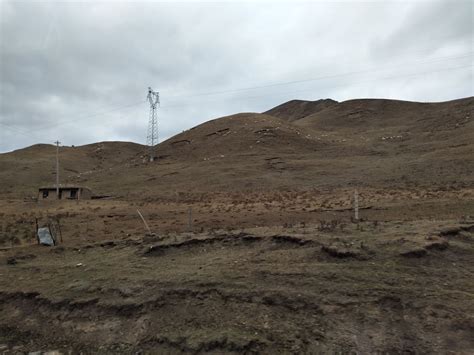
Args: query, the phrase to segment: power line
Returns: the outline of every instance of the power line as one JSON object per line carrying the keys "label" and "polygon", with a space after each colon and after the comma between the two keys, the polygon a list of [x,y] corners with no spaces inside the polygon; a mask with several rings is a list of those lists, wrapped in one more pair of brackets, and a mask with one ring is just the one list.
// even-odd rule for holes
{"label": "power line", "polygon": [[129,104],[113,108],[106,111],[83,115],[75,116],[75,118],[69,120],[65,120],[58,122],[54,124],[43,126],[39,128],[35,128],[38,130],[42,130],[73,122],[83,119],[88,119],[90,118],[108,114],[112,112],[120,111],[129,108],[142,104],[146,102],[147,101],[143,100]]}
{"label": "power line", "polygon": [[[369,80],[360,81],[351,83],[347,83],[327,86],[324,87],[325,89],[330,88],[342,87],[353,86],[384,80],[398,79],[409,78],[423,75],[430,74],[447,71],[457,70],[469,68],[474,68],[474,64],[469,64],[469,65],[447,68],[441,69],[410,74],[404,75],[400,75],[383,77]],[[257,95],[255,96],[248,96],[244,98],[249,99],[265,97],[268,97],[272,95]],[[309,89],[293,91],[291,93],[293,94],[314,91]],[[274,95],[274,96],[279,95],[288,94],[288,92],[281,92]]]}
{"label": "power line", "polygon": [[34,136],[30,133],[19,128],[15,126],[10,125],[0,122],[0,126],[1,125],[12,131],[14,131],[17,133],[19,133],[29,137],[36,138],[36,136]]}
{"label": "power line", "polygon": [[297,84],[307,82],[323,80],[352,75],[361,74],[384,70],[392,69],[408,65],[421,64],[428,64],[448,60],[468,58],[473,56],[474,52],[467,52],[462,55],[441,57],[428,60],[405,63],[393,66],[387,66],[362,70],[329,75],[306,79],[290,81],[270,83],[261,85],[231,89],[193,94],[188,95],[168,96],[168,98],[187,98],[203,96],[209,96],[253,90],[278,86]]}
{"label": "power line", "polygon": [[[379,81],[380,80],[386,80],[404,78],[412,77],[434,73],[446,71],[456,70],[468,68],[474,66],[474,64],[469,64],[469,65],[454,67],[416,73],[401,75],[392,76],[377,78],[363,81],[359,81],[352,83],[348,83],[333,85],[329,85],[323,87],[325,88],[329,88],[350,86]],[[290,91],[292,92],[286,91],[273,94],[265,94],[249,96],[243,96],[231,98],[226,100],[237,100],[257,98],[276,96],[286,94],[290,94],[313,91],[309,89],[304,89],[306,90]],[[194,103],[186,103],[184,104],[179,104],[163,105],[160,107],[165,108],[181,107],[185,106],[194,105]],[[205,102],[214,102],[218,101],[221,102],[221,100],[208,100]]]}
{"label": "power line", "polygon": [[[233,89],[211,92],[197,94],[185,96],[176,96],[173,98],[180,98],[204,96],[211,96],[230,93],[242,92],[264,88],[289,85],[307,82],[311,82],[333,78],[341,77],[395,68],[410,64],[409,62],[398,66],[349,72],[308,79],[274,83],[250,87]],[[65,120],[52,124],[35,128],[37,131],[55,127],[80,120],[86,120],[95,117],[109,114],[113,112],[121,111],[142,104],[147,100],[141,100],[129,104],[116,107],[105,111],[75,116],[73,119]],[[453,70],[470,67],[473,65],[471,65],[449,68],[441,69],[419,73],[404,75],[399,75],[364,81],[362,83],[372,82],[375,81],[422,75],[430,73]],[[426,64],[441,61],[471,57],[474,52],[470,52],[460,56],[453,56],[436,58],[429,61],[415,62],[419,64]],[[33,135],[22,130],[15,126],[5,124],[0,122],[0,124],[27,136],[35,138]],[[180,107],[187,106],[191,104],[172,104],[162,106],[163,108]],[[255,96],[239,97],[236,99],[241,99],[273,96],[266,94]],[[344,84],[344,86],[353,85],[358,83]],[[340,85],[333,85],[332,87],[342,86]],[[213,102],[211,99],[206,102]],[[300,92],[311,91],[305,90]]]}
{"label": "power line", "polygon": [[[325,86],[325,88],[330,88],[363,84],[364,83],[375,82],[381,80],[385,80],[402,78],[413,77],[432,73],[462,69],[472,67],[473,64],[470,65],[440,69],[418,73],[403,75],[399,75],[379,78],[351,83],[346,83],[338,85],[333,85]],[[251,99],[264,97],[279,96],[284,94],[308,92],[313,90],[301,90],[288,92],[288,91],[272,94],[266,94],[231,98],[226,100],[234,100]],[[119,107],[103,112],[92,114],[88,116],[81,116],[81,118],[85,119],[118,111],[144,103],[146,101],[141,101],[139,102]],[[64,121],[55,124],[38,128],[35,130],[42,130],[59,126],[60,125],[77,121],[77,119]],[[14,126],[8,125],[0,122],[1,124],[26,136],[36,138],[36,137]],[[183,104],[160,105],[163,108],[186,107],[184,106],[195,105],[192,103],[187,103]],[[221,100],[208,100],[205,102],[216,102]]]}
{"label": "power line", "polygon": [[[99,112],[87,115],[80,115],[75,117],[74,119],[61,121],[54,124],[47,125],[45,126],[35,127],[35,130],[38,131],[57,127],[66,124],[75,122],[82,119],[86,119],[97,116],[104,115],[114,112],[123,110],[132,107],[136,106],[145,102],[144,100],[132,103],[127,105],[123,105],[118,107],[113,108],[107,111]],[[37,139],[39,135],[37,132],[32,134],[15,126],[0,122],[0,124],[10,130],[28,137],[35,139]]]}

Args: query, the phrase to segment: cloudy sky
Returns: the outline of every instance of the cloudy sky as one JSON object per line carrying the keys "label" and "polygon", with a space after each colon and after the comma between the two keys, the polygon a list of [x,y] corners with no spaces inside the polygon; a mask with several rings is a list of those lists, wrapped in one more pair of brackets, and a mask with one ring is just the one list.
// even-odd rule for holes
{"label": "cloudy sky", "polygon": [[474,1],[312,1],[300,2],[244,1],[240,2],[78,1],[0,1],[0,153],[39,143],[51,143],[58,139],[65,145],[79,145],[108,140],[146,142],[149,106],[145,100],[148,86],[160,92],[159,127],[160,141],[209,119],[244,111],[260,112],[292,99],[316,100],[322,98],[332,98],[339,101],[355,98],[373,97],[423,101],[443,101],[474,95],[473,71],[474,45]]}

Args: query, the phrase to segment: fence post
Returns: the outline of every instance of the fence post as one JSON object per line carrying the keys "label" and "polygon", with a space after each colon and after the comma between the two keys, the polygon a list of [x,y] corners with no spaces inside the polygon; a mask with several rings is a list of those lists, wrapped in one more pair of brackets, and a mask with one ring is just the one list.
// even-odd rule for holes
{"label": "fence post", "polygon": [[150,235],[152,234],[151,230],[148,225],[146,221],[143,216],[137,208],[137,211],[144,224]]}
{"label": "fence post", "polygon": [[189,232],[192,232],[193,227],[192,212],[192,207],[190,206],[188,210],[188,228]]}
{"label": "fence post", "polygon": [[356,189],[354,192],[354,216],[356,221],[360,220],[359,219],[359,199],[358,192]]}

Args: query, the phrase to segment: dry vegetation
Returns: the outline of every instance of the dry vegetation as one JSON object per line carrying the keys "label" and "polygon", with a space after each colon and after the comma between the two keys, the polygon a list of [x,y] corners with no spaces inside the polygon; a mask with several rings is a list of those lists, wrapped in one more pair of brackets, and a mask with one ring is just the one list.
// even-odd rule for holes
{"label": "dry vegetation", "polygon": [[[354,351],[364,353],[472,353],[474,324],[474,177],[472,113],[473,98],[438,104],[405,103],[382,100],[291,102],[261,114],[241,114],[208,122],[160,144],[158,162],[144,165],[141,146],[124,143],[104,143],[63,150],[63,176],[68,182],[89,185],[98,194],[115,196],[107,200],[38,202],[31,199],[37,187],[53,179],[54,147],[36,146],[0,156],[0,179],[4,187],[0,202],[0,353],[57,350],[62,353],[155,353],[326,353]],[[35,220],[60,219],[64,242],[53,248],[37,246],[34,239]],[[355,187],[359,191],[361,221],[354,221],[351,201]],[[147,233],[137,213],[139,208],[153,232]]]}

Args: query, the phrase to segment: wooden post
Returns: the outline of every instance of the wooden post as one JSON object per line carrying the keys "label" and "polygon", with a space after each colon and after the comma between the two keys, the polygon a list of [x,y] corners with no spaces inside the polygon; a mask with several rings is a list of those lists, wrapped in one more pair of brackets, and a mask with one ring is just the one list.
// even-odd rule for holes
{"label": "wooden post", "polygon": [[49,232],[50,235],[53,241],[53,246],[56,246],[57,242],[56,240],[55,233],[54,234],[51,226],[51,222],[49,221],[48,220],[48,225],[47,225]]}
{"label": "wooden post", "polygon": [[152,234],[151,230],[148,225],[143,216],[137,208],[137,211],[143,222],[145,226],[149,233],[150,234]]}
{"label": "wooden post", "polygon": [[193,225],[192,214],[192,207],[189,207],[188,212],[188,228],[189,232],[192,232]]}
{"label": "wooden post", "polygon": [[39,219],[35,218],[35,236],[37,243],[38,244],[39,244],[38,229],[38,220]]}
{"label": "wooden post", "polygon": [[58,227],[59,234],[60,238],[60,242],[63,243],[63,238],[61,229],[60,224],[60,220],[58,216],[56,219]]}
{"label": "wooden post", "polygon": [[356,221],[360,220],[359,219],[359,203],[358,192],[356,189],[354,192],[354,216]]}

